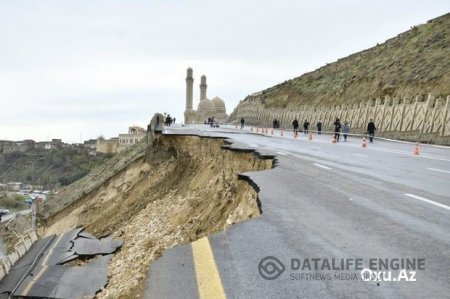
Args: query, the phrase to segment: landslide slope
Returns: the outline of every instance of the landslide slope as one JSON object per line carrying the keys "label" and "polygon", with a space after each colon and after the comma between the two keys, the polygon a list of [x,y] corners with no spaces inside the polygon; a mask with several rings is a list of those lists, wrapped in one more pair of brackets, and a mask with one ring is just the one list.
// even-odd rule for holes
{"label": "landslide slope", "polygon": [[316,70],[267,89],[258,95],[267,108],[274,107],[295,107],[301,105],[328,106],[339,104],[352,104],[371,99],[388,95],[401,98],[410,98],[417,95],[431,92],[438,96],[450,95],[450,13],[429,21],[425,24],[413,27],[409,30],[377,46],[361,52],[356,53],[320,68]]}
{"label": "landslide slope", "polygon": [[[145,148],[140,145],[133,147],[127,155],[116,157],[116,164],[108,163],[102,168],[66,190],[62,197],[47,205],[52,212],[47,211],[40,230],[42,236],[61,232],[81,226],[98,237],[109,235],[124,240],[123,246],[110,262],[108,271],[109,281],[107,287],[97,294],[97,298],[134,298],[142,296],[145,279],[151,262],[160,256],[163,251],[176,245],[191,242],[197,239],[223,230],[236,223],[259,216],[261,211],[257,198],[257,191],[239,173],[262,170],[271,168],[273,160],[268,157],[261,157],[252,152],[243,152],[227,149],[224,140],[219,138],[203,138],[195,136],[183,136],[165,135],[161,144],[157,146],[145,157]],[[64,204],[58,203],[62,199]]]}
{"label": "landslide slope", "polygon": [[116,155],[93,168],[87,175],[62,189],[42,206],[39,209],[39,219],[44,222],[51,216],[54,217],[59,211],[68,207],[86,194],[95,190],[110,180],[112,176],[125,169],[136,160],[145,157],[145,142],[141,142],[136,145]]}

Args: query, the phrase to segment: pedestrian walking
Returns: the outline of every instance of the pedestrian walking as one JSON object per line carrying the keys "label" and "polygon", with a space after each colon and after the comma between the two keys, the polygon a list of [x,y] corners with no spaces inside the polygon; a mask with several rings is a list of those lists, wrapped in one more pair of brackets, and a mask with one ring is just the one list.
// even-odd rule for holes
{"label": "pedestrian walking", "polygon": [[241,124],[241,129],[245,128],[244,127],[244,125],[245,121],[244,118],[241,118],[241,122],[240,120]]}
{"label": "pedestrian walking", "polygon": [[322,124],[321,120],[319,120],[316,125],[317,129],[319,135],[321,135],[322,128]]}
{"label": "pedestrian walking", "polygon": [[376,128],[374,122],[373,118],[372,120],[371,118],[370,120],[367,127],[367,132],[369,135],[369,140],[372,144],[373,143],[373,139],[375,134]]}
{"label": "pedestrian walking", "polygon": [[292,122],[294,134],[294,136],[297,136],[298,135],[298,131],[299,123],[296,117],[293,122]]}
{"label": "pedestrian walking", "polygon": [[339,118],[336,118],[335,122],[334,123],[334,130],[335,134],[334,136],[336,141],[339,142],[340,133],[341,129],[341,123]]}
{"label": "pedestrian walking", "polygon": [[304,134],[308,134],[309,128],[310,123],[306,120],[305,121],[303,124]]}
{"label": "pedestrian walking", "polygon": [[345,143],[346,141],[347,143],[347,136],[350,132],[350,126],[348,122],[346,121],[345,120],[343,127],[342,126],[342,131]]}

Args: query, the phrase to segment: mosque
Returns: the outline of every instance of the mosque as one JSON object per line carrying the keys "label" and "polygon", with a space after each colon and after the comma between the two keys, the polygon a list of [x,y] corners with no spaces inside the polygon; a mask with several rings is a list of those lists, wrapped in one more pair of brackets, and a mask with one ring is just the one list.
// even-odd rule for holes
{"label": "mosque", "polygon": [[201,76],[200,90],[200,101],[198,105],[197,110],[193,110],[193,84],[194,80],[192,67],[187,69],[186,86],[186,107],[184,115],[185,119],[185,124],[203,123],[209,118],[214,118],[215,122],[219,123],[223,123],[227,120],[228,116],[226,113],[226,109],[225,104],[223,100],[217,96],[210,100],[207,97],[207,91],[206,76],[204,75]]}

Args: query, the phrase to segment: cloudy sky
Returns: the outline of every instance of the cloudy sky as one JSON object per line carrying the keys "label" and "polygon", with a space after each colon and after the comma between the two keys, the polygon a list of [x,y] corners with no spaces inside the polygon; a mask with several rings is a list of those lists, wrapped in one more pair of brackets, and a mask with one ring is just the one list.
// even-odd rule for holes
{"label": "cloudy sky", "polygon": [[300,75],[355,52],[371,47],[428,20],[450,12],[450,0],[438,0],[373,0],[311,1],[295,0],[261,1],[251,0],[203,1],[96,0],[0,0],[0,139],[17,140],[29,138],[37,140],[60,138],[69,143],[101,136],[112,137],[126,131],[129,125],[137,124],[145,127],[154,112],[167,112],[182,120],[185,102],[185,85],[186,67],[194,68],[194,106],[198,104],[200,76],[204,73],[208,79],[208,98],[219,96],[225,100],[229,112],[247,95]]}

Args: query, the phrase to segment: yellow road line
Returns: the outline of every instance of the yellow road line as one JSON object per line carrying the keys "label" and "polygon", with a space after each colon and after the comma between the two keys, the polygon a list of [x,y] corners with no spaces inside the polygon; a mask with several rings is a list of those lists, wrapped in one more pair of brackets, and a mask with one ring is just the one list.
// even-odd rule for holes
{"label": "yellow road line", "polygon": [[215,261],[211,247],[208,238],[204,237],[192,243],[192,249],[199,294],[200,299],[226,299],[226,297],[221,280]]}
{"label": "yellow road line", "polygon": [[53,245],[48,252],[48,253],[45,258],[41,264],[42,265],[46,265],[49,257],[53,252],[53,251],[56,246],[60,241],[64,234],[64,233],[60,234],[59,236]]}
{"label": "yellow road line", "polygon": [[34,275],[32,279],[28,284],[24,290],[22,295],[25,296],[26,296],[31,289],[35,282],[39,280],[42,275],[48,267],[47,262],[49,257],[52,253],[54,249],[57,245],[61,239],[64,234],[60,234],[60,235],[54,243],[46,255],[45,259],[41,262],[41,266],[42,266],[41,270],[36,274],[38,275]]}
{"label": "yellow road line", "polygon": [[21,295],[23,296],[27,296],[29,291],[30,291],[35,282],[39,280],[42,275],[48,267],[47,265],[43,265],[41,269],[38,273],[38,274],[34,276]]}

